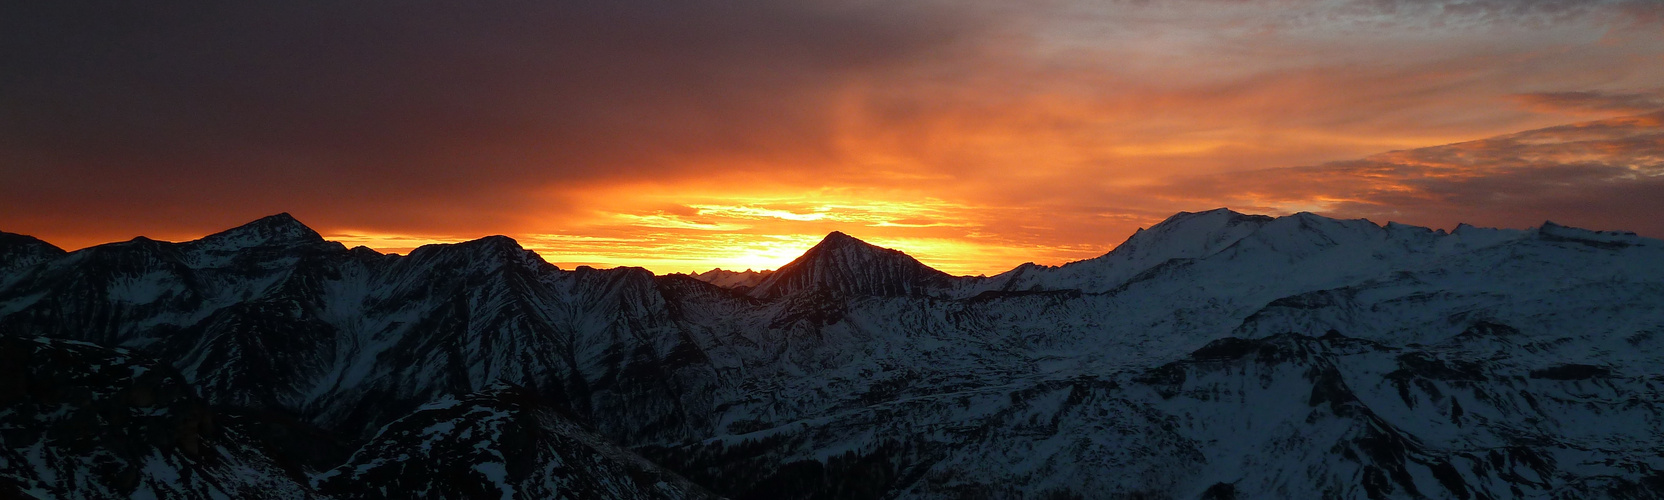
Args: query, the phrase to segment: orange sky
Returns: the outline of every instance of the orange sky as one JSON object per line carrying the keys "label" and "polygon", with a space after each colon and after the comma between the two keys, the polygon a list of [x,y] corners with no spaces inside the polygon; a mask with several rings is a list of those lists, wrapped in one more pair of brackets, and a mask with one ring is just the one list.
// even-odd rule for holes
{"label": "orange sky", "polygon": [[[31,234],[68,248],[146,236],[185,240],[277,212],[290,212],[332,239],[400,253],[415,245],[506,233],[562,267],[636,265],[660,272],[778,267],[834,229],[909,253],[944,271],[995,274],[1027,261],[1056,264],[1103,254],[1133,232],[1175,213],[1220,207],[1274,214],[1301,211],[1450,228],[1458,222],[1524,227],[1544,220],[1663,236],[1660,178],[1657,118],[1611,121],[1664,108],[1664,4],[1652,1],[1497,0],[1377,2],[1179,0],[1170,2],[819,2],[637,3],[459,7],[255,2],[206,13],[127,5],[122,12],[84,12],[73,6],[15,6],[0,14],[0,38],[21,50],[0,64],[0,220],[0,230]],[[1599,125],[1507,135],[1584,121]]]}

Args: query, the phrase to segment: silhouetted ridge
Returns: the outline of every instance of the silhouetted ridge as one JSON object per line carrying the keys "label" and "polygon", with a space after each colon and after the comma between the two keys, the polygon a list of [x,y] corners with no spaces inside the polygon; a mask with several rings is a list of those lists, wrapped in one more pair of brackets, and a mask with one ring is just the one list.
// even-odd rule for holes
{"label": "silhouetted ridge", "polygon": [[483,265],[490,267],[504,263],[514,263],[531,268],[546,266],[553,267],[533,251],[527,250],[511,237],[500,235],[495,235],[457,243],[423,245],[411,251],[408,257],[419,262],[450,262],[449,266],[474,266]]}
{"label": "silhouetted ridge", "polygon": [[325,242],[321,235],[286,212],[265,217],[237,227],[207,236],[195,243],[206,246],[224,248],[244,248],[264,246],[284,246]]}
{"label": "silhouetted ridge", "polygon": [[[212,486],[229,498],[410,498],[687,498],[648,459],[731,498],[810,498],[823,491],[849,498],[1091,498],[1115,494],[1167,498],[1283,498],[1294,490],[1341,498],[1651,498],[1664,479],[1657,466],[1664,410],[1650,375],[1664,370],[1664,241],[1546,224],[1529,230],[1463,227],[1454,233],[1300,213],[1272,219],[1218,210],[1177,216],[1145,230],[1105,257],[1060,267],[1025,265],[994,278],[949,277],[899,253],[836,232],[773,275],[758,293],[630,268],[557,270],[504,236],[421,248],[405,256],[385,256],[332,243],[240,247],[134,239],[0,272],[0,339],[26,338],[0,352],[0,499],[12,484],[49,498],[200,498]],[[133,348],[133,355],[61,345],[32,344],[41,335]],[[256,244],[294,224],[278,217],[244,231]],[[211,415],[223,434],[178,432]],[[190,384],[155,384],[165,365]]]}
{"label": "silhouetted ridge", "polygon": [[834,231],[796,260],[782,267],[756,286],[750,293],[753,297],[766,298],[776,297],[807,289],[816,289],[846,294],[886,296],[922,295],[951,285],[954,277],[929,267],[900,251],[875,246],[840,232]]}
{"label": "silhouetted ridge", "polygon": [[0,270],[29,266],[64,255],[65,251],[55,246],[31,236],[4,232],[0,232]]}
{"label": "silhouetted ridge", "polygon": [[773,274],[773,270],[756,271],[748,268],[744,271],[731,271],[718,268],[704,272],[690,275],[692,278],[724,288],[738,288],[742,287],[748,289],[756,286]]}

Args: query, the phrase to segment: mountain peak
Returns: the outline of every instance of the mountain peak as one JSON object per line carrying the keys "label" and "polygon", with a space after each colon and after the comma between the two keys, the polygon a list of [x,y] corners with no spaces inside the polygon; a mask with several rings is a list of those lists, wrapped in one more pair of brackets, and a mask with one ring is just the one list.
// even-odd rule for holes
{"label": "mountain peak", "polygon": [[523,247],[514,238],[504,235],[492,235],[460,243],[460,245],[471,246],[478,246],[492,248],[500,248],[514,250],[523,250]]}
{"label": "mountain peak", "polygon": [[280,213],[267,216],[257,219],[241,226],[236,229],[257,229],[294,232],[299,231],[310,231],[309,227],[299,221],[287,212],[280,212]]}
{"label": "mountain peak", "polygon": [[876,246],[835,230],[797,259],[775,271],[753,289],[750,295],[761,298],[773,298],[804,289],[822,289],[849,294],[891,296],[924,294],[930,290],[950,286],[952,276],[927,266],[901,251]]}
{"label": "mountain peak", "polygon": [[222,249],[247,248],[265,246],[286,246],[298,244],[324,242],[322,236],[286,212],[260,218],[238,227],[210,235],[198,241],[198,243]]}
{"label": "mountain peak", "polygon": [[828,246],[861,245],[873,246],[863,241],[840,231],[832,231],[820,241],[815,247]]}
{"label": "mountain peak", "polygon": [[493,235],[476,239],[454,243],[440,243],[423,245],[412,250],[408,256],[416,262],[432,261],[467,262],[482,264],[492,268],[507,263],[515,263],[532,268],[556,268],[535,252],[524,248],[513,238],[502,235]]}
{"label": "mountain peak", "polygon": [[1247,215],[1224,208],[1198,212],[1180,212],[1147,229],[1137,232],[1124,243],[1105,256],[1118,255],[1125,259],[1144,261],[1149,265],[1173,258],[1194,258],[1211,254],[1229,246],[1274,219],[1264,215]]}

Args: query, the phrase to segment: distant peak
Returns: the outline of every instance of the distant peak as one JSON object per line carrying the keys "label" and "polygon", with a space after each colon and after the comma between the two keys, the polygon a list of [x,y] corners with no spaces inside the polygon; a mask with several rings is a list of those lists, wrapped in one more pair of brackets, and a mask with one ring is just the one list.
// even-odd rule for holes
{"label": "distant peak", "polygon": [[323,238],[318,233],[296,219],[286,212],[264,217],[232,229],[213,234],[198,241],[220,247],[237,248],[304,243],[322,242]]}
{"label": "distant peak", "polygon": [[303,234],[312,230],[309,227],[302,223],[287,212],[282,212],[277,214],[266,216],[243,225],[235,229],[257,228],[292,233],[296,233]]}
{"label": "distant peak", "polygon": [[1238,225],[1246,222],[1263,223],[1274,219],[1270,217],[1261,215],[1248,215],[1236,212],[1225,207],[1199,212],[1178,212],[1159,223],[1146,229],[1141,227],[1134,235],[1156,238],[1165,238],[1175,233],[1212,232],[1222,228]]}
{"label": "distant peak", "polygon": [[466,243],[473,243],[482,245],[497,246],[511,246],[516,248],[520,248],[519,242],[511,237],[504,235],[492,235],[477,239]]}
{"label": "distant peak", "polygon": [[774,297],[805,289],[828,289],[846,293],[887,296],[921,294],[947,286],[953,277],[921,263],[901,251],[876,246],[838,231],[832,231],[818,244],[793,261],[773,272],[752,291],[750,295],[763,298]]}
{"label": "distant peak", "polygon": [[1169,218],[1183,218],[1199,216],[1243,216],[1243,214],[1224,207],[1214,209],[1196,212],[1179,212]]}
{"label": "distant peak", "polygon": [[866,242],[854,237],[840,231],[833,231],[826,236],[817,246],[824,245],[842,245],[854,243],[866,244]]}
{"label": "distant peak", "polygon": [[1247,220],[1260,221],[1270,221],[1271,217],[1260,215],[1248,215],[1225,208],[1218,208],[1210,210],[1197,212],[1178,212],[1147,230],[1170,229],[1176,226],[1182,226],[1200,222],[1205,224],[1228,223]]}
{"label": "distant peak", "polygon": [[303,225],[288,212],[282,212],[264,217],[255,221],[256,223],[287,224]]}
{"label": "distant peak", "polygon": [[412,250],[409,256],[417,258],[471,259],[502,260],[547,264],[540,255],[524,248],[513,238],[502,235],[494,235],[455,243],[440,243],[424,245]]}
{"label": "distant peak", "polygon": [[875,245],[842,232],[836,231],[830,233],[819,243],[804,253],[803,258],[826,257],[836,255],[878,254],[887,254],[906,255],[902,251]]}

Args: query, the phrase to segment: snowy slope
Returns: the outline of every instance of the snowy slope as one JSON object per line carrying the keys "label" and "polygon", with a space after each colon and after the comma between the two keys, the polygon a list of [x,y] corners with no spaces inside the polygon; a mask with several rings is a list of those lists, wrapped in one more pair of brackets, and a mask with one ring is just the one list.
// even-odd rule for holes
{"label": "snowy slope", "polygon": [[1077,289],[1090,292],[1102,292],[1128,280],[1138,273],[1175,259],[1192,259],[1212,255],[1234,244],[1274,219],[1269,217],[1238,214],[1224,208],[1198,213],[1181,212],[1148,229],[1141,229],[1109,253],[1099,257],[1054,267],[1026,264],[976,285],[977,290],[1017,291],[1043,289]]}
{"label": "snowy slope", "polygon": [[[830,492],[855,498],[990,498],[1059,496],[1456,498],[1655,497],[1664,481],[1660,371],[1664,363],[1664,241],[1554,225],[1519,231],[1459,227],[1452,232],[1301,214],[1273,218],[1218,210],[1174,215],[1099,258],[1056,267],[1026,265],[990,278],[951,277],[902,254],[837,233],[751,288],[719,286],[688,275],[654,276],[638,268],[560,270],[503,236],[419,249],[404,257],[332,244],[282,215],[191,243],[134,240],[52,257],[0,274],[0,333],[58,336],[138,349],[170,361],[214,403],[291,415],[351,443],[364,444],[425,404],[514,384],[584,426],[728,497],[780,498]],[[396,442],[368,458],[409,448]]]}

